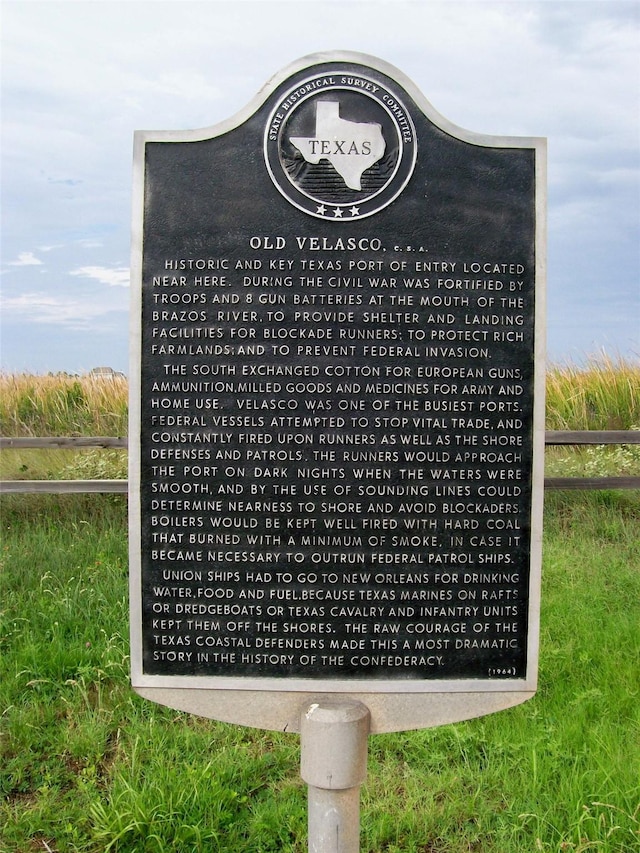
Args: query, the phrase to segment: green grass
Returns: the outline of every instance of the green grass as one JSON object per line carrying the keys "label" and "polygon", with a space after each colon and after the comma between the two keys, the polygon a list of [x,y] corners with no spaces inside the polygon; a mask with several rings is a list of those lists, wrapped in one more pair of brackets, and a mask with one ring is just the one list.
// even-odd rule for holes
{"label": "green grass", "polygon": [[[306,850],[306,788],[299,776],[298,737],[231,726],[187,715],[141,700],[128,686],[128,641],[126,500],[118,495],[12,495],[2,498],[0,606],[0,852],[9,853],[39,851],[113,853],[301,853]],[[371,737],[369,749],[369,776],[361,794],[362,853],[587,853],[636,853],[640,848],[640,497],[637,492],[551,493],[546,496],[540,687],[534,700],[499,714],[431,730]],[[0,377],[0,431],[5,435],[126,435],[126,383],[71,377]],[[637,365],[605,361],[579,369],[555,369],[547,377],[547,429],[631,429],[640,425],[640,371]],[[3,455],[1,478],[109,479],[126,476],[126,452],[101,450],[65,451],[10,451]],[[548,474],[562,476],[634,474],[640,469],[638,446],[547,451]]]}
{"label": "green grass", "polygon": [[[205,853],[301,853],[306,850],[306,788],[299,776],[299,742],[296,736],[236,727],[187,715],[141,700],[128,686],[128,644],[126,506],[123,496],[4,496],[3,500],[0,647],[1,758],[0,850],[6,853],[41,851],[101,853]],[[361,794],[362,853],[519,853],[523,851],[633,853],[640,849],[640,498],[637,493],[598,492],[589,494],[551,493],[546,500],[540,687],[535,699],[502,713],[435,729],[370,737],[369,775]]]}
{"label": "green grass", "polygon": [[64,449],[35,449],[11,448],[0,454],[0,479],[10,480],[121,479],[127,479],[127,451],[123,449],[87,448],[74,450]]}

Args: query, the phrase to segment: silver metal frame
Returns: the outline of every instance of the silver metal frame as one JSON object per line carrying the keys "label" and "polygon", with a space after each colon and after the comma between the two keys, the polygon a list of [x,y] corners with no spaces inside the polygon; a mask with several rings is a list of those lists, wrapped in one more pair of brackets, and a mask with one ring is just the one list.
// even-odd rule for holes
{"label": "silver metal frame", "polygon": [[[132,687],[141,695],[153,701],[210,718],[268,729],[299,731],[301,709],[312,703],[332,697],[361,701],[371,712],[371,732],[397,731],[428,727],[487,714],[521,703],[535,694],[538,664],[544,470],[545,313],[546,239],[546,138],[490,136],[459,128],[439,114],[410,79],[388,63],[364,54],[349,52],[329,52],[310,55],[297,61],[274,76],[246,107],[234,116],[212,127],[183,131],[140,131],[135,133],[131,272],[129,492],[130,535],[130,590]],[[483,679],[413,680],[332,680],[240,677],[150,676],[142,673],[142,621],[140,531],[141,318],[145,144],[154,141],[196,141],[212,138],[233,130],[250,117],[289,76],[319,64],[333,62],[353,62],[376,69],[401,85],[433,124],[457,139],[484,147],[531,149],[535,151],[536,187],[535,351],[533,463],[528,654],[527,678],[496,681]]]}

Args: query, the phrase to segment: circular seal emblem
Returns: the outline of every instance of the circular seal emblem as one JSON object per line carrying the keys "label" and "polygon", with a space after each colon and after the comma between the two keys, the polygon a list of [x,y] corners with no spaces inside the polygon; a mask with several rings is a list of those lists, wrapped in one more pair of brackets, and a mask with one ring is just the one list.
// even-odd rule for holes
{"label": "circular seal emblem", "polygon": [[395,200],[409,181],[415,165],[417,148],[415,129],[409,113],[399,97],[377,81],[361,75],[327,72],[307,79],[290,88],[271,113],[266,127],[264,147],[267,168],[274,185],[290,203],[311,216],[330,221],[352,221],[374,215]]}

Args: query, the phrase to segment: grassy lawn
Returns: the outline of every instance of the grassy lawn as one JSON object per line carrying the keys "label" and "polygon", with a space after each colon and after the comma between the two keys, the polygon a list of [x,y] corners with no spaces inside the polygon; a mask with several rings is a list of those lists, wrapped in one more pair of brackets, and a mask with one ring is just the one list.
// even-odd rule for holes
{"label": "grassy lawn", "polygon": [[[150,852],[303,853],[306,849],[306,787],[299,777],[299,743],[296,736],[232,726],[185,715],[140,699],[128,687],[128,639],[126,502],[122,496],[27,496],[3,497],[0,641],[1,783],[0,848],[4,853],[39,851]],[[362,853],[525,853],[537,851],[599,851],[636,853],[640,848],[640,496],[635,492],[547,493],[546,505],[540,685],[536,698],[514,709],[468,722],[415,732],[372,736],[369,747],[369,776],[361,795]]]}

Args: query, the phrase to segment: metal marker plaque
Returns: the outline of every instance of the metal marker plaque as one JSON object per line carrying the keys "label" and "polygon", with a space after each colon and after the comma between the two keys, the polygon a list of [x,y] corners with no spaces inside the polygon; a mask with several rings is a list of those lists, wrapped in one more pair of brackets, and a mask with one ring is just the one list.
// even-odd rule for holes
{"label": "metal marker plaque", "polygon": [[397,70],[369,57],[338,53],[304,59],[272,81],[249,108],[225,124],[201,131],[136,134],[131,468],[132,662],[134,688],[181,708],[190,696],[201,712],[236,720],[232,706],[260,696],[260,721],[243,709],[239,721],[280,727],[302,694],[346,693],[367,700],[379,730],[430,724],[424,696],[445,716],[458,719],[520,702],[536,689],[543,433],[542,277],[544,266],[544,140],[478,136],[450,125]]}

